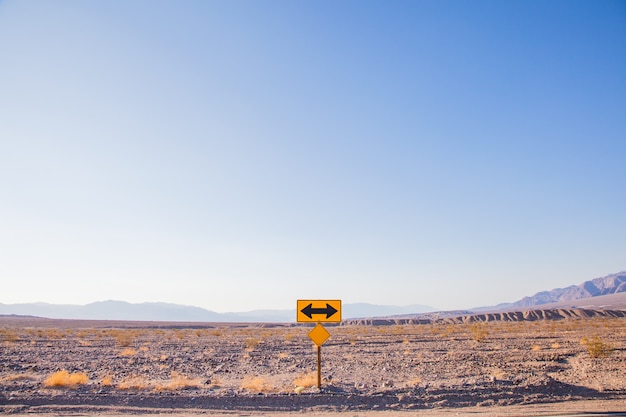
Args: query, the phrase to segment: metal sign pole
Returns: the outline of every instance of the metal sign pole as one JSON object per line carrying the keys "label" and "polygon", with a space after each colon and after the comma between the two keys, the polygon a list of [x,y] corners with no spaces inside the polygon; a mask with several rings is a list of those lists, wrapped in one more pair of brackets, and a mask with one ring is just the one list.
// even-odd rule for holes
{"label": "metal sign pole", "polygon": [[321,390],[321,345],[317,345],[317,372],[318,370],[317,379],[317,385],[319,390]]}

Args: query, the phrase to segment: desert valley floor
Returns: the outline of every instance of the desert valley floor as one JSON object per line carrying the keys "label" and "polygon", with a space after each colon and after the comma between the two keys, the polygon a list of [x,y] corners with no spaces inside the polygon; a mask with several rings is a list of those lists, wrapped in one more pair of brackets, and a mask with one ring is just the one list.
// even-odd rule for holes
{"label": "desert valley floor", "polygon": [[267,413],[312,412],[395,412],[400,414],[418,410],[439,410],[500,409],[504,407],[539,407],[543,405],[578,402],[589,407],[598,404],[613,412],[626,411],[626,317],[574,318],[554,320],[468,322],[435,322],[424,324],[360,325],[326,326],[332,336],[322,347],[322,391],[316,387],[316,350],[307,335],[313,326],[247,324],[124,322],[53,320],[4,316],[0,320],[0,413],[86,412],[107,409],[151,413],[185,410],[196,412],[263,412]]}

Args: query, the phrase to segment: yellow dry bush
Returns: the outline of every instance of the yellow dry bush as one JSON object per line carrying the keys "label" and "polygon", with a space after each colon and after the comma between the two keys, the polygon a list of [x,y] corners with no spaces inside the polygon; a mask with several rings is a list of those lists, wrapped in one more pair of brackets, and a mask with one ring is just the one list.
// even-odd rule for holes
{"label": "yellow dry bush", "polygon": [[171,391],[179,389],[182,389],[198,387],[201,385],[201,380],[198,378],[190,378],[173,371],[171,374],[171,379],[165,383],[156,385],[155,390],[158,391],[165,391],[163,390]]}
{"label": "yellow dry bush", "polygon": [[138,333],[131,330],[126,330],[118,329],[116,330],[110,330],[109,333],[113,338],[115,338],[119,345],[123,347],[127,347],[132,345],[135,340]]}
{"label": "yellow dry bush", "polygon": [[421,377],[417,376],[412,378],[407,381],[407,386],[408,386],[412,387],[417,386],[423,382],[423,380]]}
{"label": "yellow dry bush", "polygon": [[9,329],[0,329],[0,341],[13,342],[15,342],[19,340],[19,338],[18,334],[15,330]]}
{"label": "yellow dry bush", "polygon": [[606,357],[610,355],[614,350],[613,346],[608,343],[604,342],[600,337],[596,336],[590,338],[585,337],[581,340],[581,344],[585,346],[589,354],[593,358],[597,358]]}
{"label": "yellow dry bush", "polygon": [[246,340],[246,350],[251,351],[255,349],[260,343],[261,342],[257,339],[251,338]]}
{"label": "yellow dry bush", "polygon": [[38,378],[33,374],[10,374],[0,378],[0,382],[10,382],[24,380],[34,380]]}
{"label": "yellow dry bush", "polygon": [[468,326],[469,331],[472,339],[477,342],[483,342],[487,337],[489,333],[485,325],[481,323],[475,323]]}
{"label": "yellow dry bush", "polygon": [[241,388],[254,392],[271,392],[276,390],[274,386],[265,378],[261,377],[248,377],[243,380],[241,384]]}
{"label": "yellow dry bush", "polygon": [[123,350],[122,350],[119,355],[122,356],[133,356],[137,354],[138,353],[137,350],[136,350],[132,348],[127,348]]}
{"label": "yellow dry bush", "polygon": [[56,372],[52,374],[43,382],[46,387],[66,387],[70,388],[86,384],[89,380],[88,376],[82,372],[70,373],[66,370],[62,370]]}
{"label": "yellow dry bush", "polygon": [[117,388],[121,390],[128,390],[133,389],[140,390],[145,389],[149,386],[147,382],[144,378],[137,376],[132,376],[127,378],[118,384]]}
{"label": "yellow dry bush", "polygon": [[108,387],[113,385],[113,380],[111,376],[106,376],[102,379],[101,383],[103,387],[104,386]]}
{"label": "yellow dry bush", "polygon": [[309,372],[301,375],[295,379],[293,383],[296,387],[300,386],[305,388],[315,386],[317,385],[317,373],[315,372]]}

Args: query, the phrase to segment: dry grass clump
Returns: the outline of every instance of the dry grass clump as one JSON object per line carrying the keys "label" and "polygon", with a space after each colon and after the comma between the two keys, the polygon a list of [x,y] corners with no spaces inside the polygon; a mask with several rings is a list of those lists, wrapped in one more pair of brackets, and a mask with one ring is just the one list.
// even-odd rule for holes
{"label": "dry grass clump", "polygon": [[106,376],[102,379],[101,384],[103,386],[109,387],[113,385],[113,380],[111,376]]}
{"label": "dry grass clump", "polygon": [[603,341],[599,336],[594,336],[590,338],[584,336],[580,343],[585,346],[589,354],[592,358],[596,358],[607,357],[612,353],[614,349],[612,345]]}
{"label": "dry grass clump", "polygon": [[249,391],[261,393],[266,392],[273,392],[277,390],[266,378],[260,377],[247,377],[243,379],[240,387]]}
{"label": "dry grass clump", "polygon": [[247,339],[245,343],[246,345],[246,350],[251,351],[253,350],[260,344],[260,340],[252,338],[248,339]]}
{"label": "dry grass clump", "polygon": [[457,333],[457,326],[454,324],[448,324],[446,325],[438,325],[434,327],[433,332],[436,336],[437,333],[441,335],[442,337],[446,338],[451,337]]}
{"label": "dry grass clump", "polygon": [[200,386],[203,384],[199,378],[190,378],[186,376],[182,375],[175,371],[171,372],[171,379],[163,384],[158,384],[154,387],[156,391],[171,391],[179,389],[195,388]]}
{"label": "dry grass clump", "polygon": [[406,385],[410,387],[414,387],[417,386],[423,382],[423,380],[421,377],[417,376],[410,379],[406,382]]}
{"label": "dry grass clump", "polygon": [[37,378],[38,377],[33,374],[19,374],[15,373],[17,374],[10,374],[0,378],[0,383],[28,380],[36,380]]}
{"label": "dry grass clump", "polygon": [[9,329],[0,329],[0,339],[1,341],[10,342],[16,342],[19,340],[19,336],[17,332],[15,330]]}
{"label": "dry grass clump", "polygon": [[485,325],[481,323],[475,323],[468,326],[468,329],[470,333],[471,338],[475,341],[480,343],[484,341],[487,337],[489,333]]}
{"label": "dry grass clump", "polygon": [[[172,371],[170,380],[161,382],[147,380],[143,377],[137,375],[128,377],[118,384],[117,388],[121,390],[140,390],[153,389],[158,392],[163,391],[172,391],[180,389],[195,388],[199,387],[203,384],[200,378],[191,378],[183,375],[175,371]],[[112,382],[109,376],[102,381],[103,385],[111,384]]]}
{"label": "dry grass clump", "polygon": [[112,330],[108,333],[117,341],[120,346],[124,347],[128,347],[132,345],[138,335],[137,331],[127,330],[123,330],[120,329],[116,330]]}
{"label": "dry grass clump", "polygon": [[317,373],[312,371],[303,374],[296,378],[293,382],[294,386],[298,387],[300,386],[306,388],[314,386],[318,385],[317,384]]}
{"label": "dry grass clump", "polygon": [[130,389],[138,390],[142,390],[148,388],[149,386],[148,382],[143,377],[137,376],[131,376],[118,383],[117,388],[121,390],[132,390]]}
{"label": "dry grass clump", "polygon": [[119,353],[120,357],[121,356],[127,357],[134,356],[139,352],[135,349],[131,348],[126,348]]}
{"label": "dry grass clump", "polygon": [[84,373],[78,372],[74,373],[70,373],[66,370],[62,370],[54,373],[49,376],[44,382],[44,386],[49,387],[60,387],[73,388],[82,385],[86,384],[89,380],[88,376]]}
{"label": "dry grass clump", "polygon": [[54,328],[49,328],[51,329],[42,330],[42,332],[40,333],[42,337],[47,339],[50,340],[59,340],[63,339],[66,335],[62,330]]}

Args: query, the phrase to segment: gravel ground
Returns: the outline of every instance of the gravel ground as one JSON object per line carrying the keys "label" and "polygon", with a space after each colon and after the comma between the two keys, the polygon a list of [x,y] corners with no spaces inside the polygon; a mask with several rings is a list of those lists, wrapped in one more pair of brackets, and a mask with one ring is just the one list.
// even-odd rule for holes
{"label": "gravel ground", "polygon": [[288,325],[271,327],[253,325],[95,322],[13,319],[0,319],[0,411],[6,413],[105,410],[110,414],[120,410],[186,411],[191,414],[207,410],[223,413],[236,412],[286,413],[306,411],[310,413],[435,411],[502,410],[512,407],[549,407],[555,403],[604,404],[613,412],[626,411],[626,318],[466,324],[430,324],[391,326],[327,326],[332,337],[322,347],[322,391],[316,387],[316,350],[307,335],[313,326]]}

